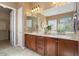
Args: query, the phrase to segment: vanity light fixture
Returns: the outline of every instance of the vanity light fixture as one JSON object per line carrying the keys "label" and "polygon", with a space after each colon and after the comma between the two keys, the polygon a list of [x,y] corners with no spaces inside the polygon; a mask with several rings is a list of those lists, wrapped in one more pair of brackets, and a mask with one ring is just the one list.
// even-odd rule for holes
{"label": "vanity light fixture", "polygon": [[41,10],[40,11],[40,6],[39,5],[37,6],[33,8],[32,8],[31,12],[35,13],[39,13]]}

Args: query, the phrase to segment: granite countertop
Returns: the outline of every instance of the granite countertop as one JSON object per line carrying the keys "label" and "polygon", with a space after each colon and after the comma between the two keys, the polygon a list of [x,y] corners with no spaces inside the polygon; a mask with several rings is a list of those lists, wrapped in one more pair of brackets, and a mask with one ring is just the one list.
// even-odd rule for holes
{"label": "granite countertop", "polygon": [[49,34],[37,33],[33,33],[25,32],[25,34],[28,34],[33,35],[46,37],[57,38],[70,40],[79,41],[79,36],[75,34],[71,35],[66,35],[54,34]]}

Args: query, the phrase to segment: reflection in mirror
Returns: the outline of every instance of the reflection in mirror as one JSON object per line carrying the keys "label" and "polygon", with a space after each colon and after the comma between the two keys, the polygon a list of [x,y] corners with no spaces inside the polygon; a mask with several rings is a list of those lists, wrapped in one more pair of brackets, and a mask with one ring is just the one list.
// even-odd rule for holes
{"label": "reflection in mirror", "polygon": [[58,23],[58,32],[62,33],[60,34],[67,32],[74,32],[74,24],[73,17],[71,16],[64,16],[62,19],[61,17]]}
{"label": "reflection in mirror", "polygon": [[37,27],[38,23],[37,25],[38,21],[37,23],[37,18],[32,16],[27,16],[26,21],[26,31],[33,32],[33,31],[37,31]]}
{"label": "reflection in mirror", "polygon": [[54,20],[49,20],[48,22],[48,26],[51,26],[51,30],[53,31],[57,31],[57,20],[55,19],[56,20],[52,19]]}
{"label": "reflection in mirror", "polygon": [[75,12],[70,12],[62,14],[61,14],[48,17],[47,16],[47,21],[48,25],[51,25],[52,27],[52,29],[51,34],[53,32],[54,33],[59,32],[57,33],[62,34],[68,33],[72,32],[70,33],[75,32],[75,28],[74,17]]}

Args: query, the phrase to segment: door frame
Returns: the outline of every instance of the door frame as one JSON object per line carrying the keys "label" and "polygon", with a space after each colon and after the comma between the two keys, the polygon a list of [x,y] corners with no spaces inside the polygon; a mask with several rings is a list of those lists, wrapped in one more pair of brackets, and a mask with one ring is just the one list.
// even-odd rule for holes
{"label": "door frame", "polygon": [[[19,40],[17,42],[19,43],[16,45],[24,49],[25,48],[25,41],[24,41],[24,11],[23,10],[25,9],[23,7],[20,7],[17,9],[17,23],[18,24],[17,27],[18,27],[18,29],[17,29],[17,39]],[[23,21],[21,22],[21,26],[19,25],[20,22],[19,21]],[[21,38],[19,37],[19,34],[23,34],[21,35]],[[21,29],[19,29],[19,26],[21,27]],[[21,12],[19,12],[20,10]],[[21,14],[18,14],[21,13]],[[21,17],[21,18],[20,17]],[[20,19],[19,18],[20,18]],[[22,27],[21,26],[22,26]],[[22,30],[21,29],[22,29]]]}
{"label": "door frame", "polygon": [[14,16],[12,16],[13,18],[13,23],[11,24],[12,21],[10,17],[10,28],[13,24],[13,27],[11,31],[11,27],[10,29],[10,32],[13,30],[13,34],[12,37],[10,33],[10,41],[10,42],[13,47],[16,47],[16,38],[17,40],[16,36],[17,32],[16,34],[16,8],[11,7],[4,4],[0,3],[0,6],[4,7],[2,8],[7,8],[13,10],[11,11],[12,13],[10,14]]}

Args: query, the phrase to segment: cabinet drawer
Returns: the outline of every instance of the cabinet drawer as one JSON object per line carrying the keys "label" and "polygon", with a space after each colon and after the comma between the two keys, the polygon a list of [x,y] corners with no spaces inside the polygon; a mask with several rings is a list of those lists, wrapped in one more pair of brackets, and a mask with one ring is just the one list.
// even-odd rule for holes
{"label": "cabinet drawer", "polygon": [[37,49],[39,47],[44,48],[44,45],[40,44],[37,44]]}
{"label": "cabinet drawer", "polygon": [[37,45],[44,45],[44,42],[42,41],[37,41]]}
{"label": "cabinet drawer", "polygon": [[37,48],[37,52],[42,55],[44,55],[45,51],[44,53],[44,47],[42,47],[38,46]]}
{"label": "cabinet drawer", "polygon": [[46,53],[44,52],[45,50],[44,51],[45,47],[44,37],[39,36],[38,38],[37,36],[37,42],[36,40],[37,44],[37,51],[39,54],[44,55]]}
{"label": "cabinet drawer", "polygon": [[37,42],[44,42],[44,38],[43,40],[41,39],[42,40],[38,39]]}
{"label": "cabinet drawer", "polygon": [[37,45],[38,44],[44,45],[44,38],[42,37],[38,37],[37,41]]}
{"label": "cabinet drawer", "polygon": [[44,39],[44,37],[40,36],[37,38],[41,40],[42,39]]}

